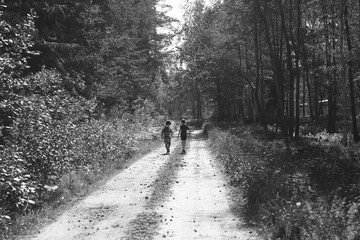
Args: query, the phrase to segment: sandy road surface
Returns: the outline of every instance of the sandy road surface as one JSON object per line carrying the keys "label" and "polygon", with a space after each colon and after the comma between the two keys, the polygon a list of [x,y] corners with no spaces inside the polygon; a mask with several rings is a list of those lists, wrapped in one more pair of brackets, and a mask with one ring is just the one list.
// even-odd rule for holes
{"label": "sandy road surface", "polygon": [[206,143],[202,138],[194,139],[190,142],[190,151],[184,156],[183,161],[186,166],[177,175],[178,183],[173,189],[172,194],[163,205],[163,207],[158,208],[159,213],[163,216],[163,220],[160,225],[159,235],[171,239],[253,239],[251,240],[259,239],[253,230],[244,228],[242,221],[234,216],[231,211],[229,201],[230,195],[226,187],[226,183],[215,162],[206,146]]}
{"label": "sandy road surface", "polygon": [[59,239],[63,240],[82,239],[179,239],[184,240],[189,239],[260,239],[252,230],[244,228],[241,221],[230,210],[230,196],[226,184],[207,147],[206,142],[199,131],[193,134],[194,138],[189,141],[188,153],[180,156],[180,142],[175,140],[173,144],[173,150],[171,155],[163,155],[164,148],[157,149],[142,158],[116,176],[111,179],[102,187],[59,217],[55,222],[47,226],[36,235],[23,239],[51,240]]}

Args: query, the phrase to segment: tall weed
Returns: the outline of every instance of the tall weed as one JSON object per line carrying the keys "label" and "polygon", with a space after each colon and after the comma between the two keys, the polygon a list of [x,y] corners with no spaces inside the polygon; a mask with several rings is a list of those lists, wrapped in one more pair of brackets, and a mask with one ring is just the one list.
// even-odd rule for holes
{"label": "tall weed", "polygon": [[315,240],[319,239],[342,240],[359,239],[360,227],[359,202],[354,202],[350,203],[338,198],[333,199],[329,204],[328,200],[322,198],[318,198],[314,200],[306,200],[302,202],[298,201],[287,201],[283,199],[274,199],[263,206],[261,211],[263,228],[263,234],[269,239],[304,239]]}
{"label": "tall weed", "polygon": [[359,197],[360,173],[359,161],[354,154],[349,154],[340,143],[341,139],[337,136],[320,137],[316,140],[295,142],[291,144],[291,154],[286,151],[284,142],[275,138],[269,138],[260,128],[252,127],[238,127],[225,130],[213,129],[208,132],[213,148],[226,171],[232,184],[239,186],[245,194],[247,198],[245,209],[248,219],[255,221],[262,227],[264,236],[268,239],[359,239],[360,235]]}

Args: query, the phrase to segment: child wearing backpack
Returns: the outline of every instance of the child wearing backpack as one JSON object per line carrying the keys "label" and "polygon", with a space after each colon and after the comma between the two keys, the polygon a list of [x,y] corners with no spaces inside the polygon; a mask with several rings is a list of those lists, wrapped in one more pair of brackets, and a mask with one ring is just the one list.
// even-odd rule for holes
{"label": "child wearing backpack", "polygon": [[173,134],[173,132],[170,127],[171,123],[170,121],[166,121],[166,123],[163,129],[162,130],[161,134],[161,138],[164,139],[165,147],[167,151],[165,154],[166,155],[170,153],[171,138]]}

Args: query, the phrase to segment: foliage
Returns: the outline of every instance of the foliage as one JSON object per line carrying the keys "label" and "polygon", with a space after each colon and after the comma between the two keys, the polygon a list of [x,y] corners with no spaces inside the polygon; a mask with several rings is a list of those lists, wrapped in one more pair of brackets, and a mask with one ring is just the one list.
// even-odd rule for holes
{"label": "foliage", "polygon": [[[159,36],[153,31],[158,24],[164,25],[169,21],[163,14],[153,11],[157,1],[140,1],[136,3],[129,1],[124,4],[114,1],[98,3],[94,1],[6,1],[0,7],[0,147],[0,239],[9,237],[17,231],[14,224],[19,216],[42,208],[53,201],[78,194],[76,181],[85,178],[91,183],[105,174],[111,169],[115,169],[137,152],[140,141],[153,139],[149,129],[156,125],[159,118],[157,106],[155,102],[156,86],[161,79],[157,74],[161,69],[163,57],[160,53],[166,35]],[[146,20],[139,17],[146,14]]]}
{"label": "foliage", "polygon": [[[183,94],[192,100],[184,103],[194,112],[199,111],[205,112],[210,108],[213,115],[222,121],[250,120],[265,125],[276,124],[282,127],[284,138],[299,138],[301,134],[300,129],[305,118],[318,122],[326,120],[326,130],[330,133],[348,131],[345,126],[341,126],[339,119],[352,121],[353,140],[358,141],[356,116],[359,109],[359,86],[356,80],[359,73],[359,34],[355,34],[360,27],[358,19],[359,1],[311,1],[291,0],[287,1],[273,0],[268,1],[252,0],[242,0],[214,1],[210,7],[199,0],[188,6],[187,18],[183,27],[184,41],[179,51],[182,67],[181,76],[174,80],[180,84]],[[177,98],[174,102],[180,102]]]}
{"label": "foliage", "polygon": [[[86,184],[92,184],[94,180],[91,176],[103,176],[110,169],[117,169],[137,151],[141,142],[152,137],[147,135],[144,128],[139,128],[139,124],[133,122],[133,116],[129,115],[121,119],[108,121],[103,119],[87,121],[76,125],[70,122],[66,124],[58,123],[52,125],[38,126],[43,123],[40,119],[28,118],[30,123],[16,130],[27,135],[20,141],[16,141],[16,149],[9,149],[0,153],[3,160],[0,165],[0,186],[1,196],[0,200],[1,210],[1,226],[3,237],[10,233],[7,229],[16,218],[17,214],[42,207],[48,203],[64,197],[68,199],[81,192],[77,183],[79,178],[87,178]],[[138,122],[148,122],[148,117],[144,113],[145,119],[138,118]],[[142,114],[138,111],[138,116]]]}
{"label": "foliage", "polygon": [[232,184],[240,187],[245,194],[247,199],[245,210],[249,219],[256,222],[262,226],[265,235],[271,239],[356,239],[360,233],[359,223],[360,217],[358,213],[360,192],[358,191],[360,180],[358,157],[342,146],[336,135],[327,137],[327,133],[321,138],[292,143],[290,156],[287,151],[283,140],[271,138],[259,128],[249,127],[234,127],[225,132],[219,129],[210,129],[209,134],[213,148],[226,171]]}
{"label": "foliage", "polygon": [[[87,98],[97,98],[105,108],[110,109],[119,106],[126,109],[135,100],[134,95],[147,99],[155,100],[158,93],[156,87],[162,80],[162,75],[166,75],[164,68],[164,62],[168,55],[163,49],[168,46],[171,33],[157,33],[157,28],[170,24],[173,20],[165,15],[158,0],[146,1],[82,1],[55,0],[16,2],[6,0],[3,9],[4,15],[14,23],[14,19],[22,19],[24,15],[32,12],[33,22],[31,38],[32,42],[32,50],[36,50],[40,54],[36,56],[28,56],[28,66],[30,71],[35,72],[41,71],[44,66],[49,69],[55,68],[61,73],[75,79],[79,79],[83,82],[85,87],[81,88],[74,86],[67,91],[74,91]],[[24,28],[25,24],[18,25]]]}
{"label": "foliage", "polygon": [[264,223],[267,228],[264,232],[268,238],[293,239],[358,239],[360,232],[360,216],[358,211],[360,206],[358,201],[350,203],[339,199],[334,199],[329,205],[329,202],[321,198],[314,201],[306,200],[303,202],[287,201],[283,199],[276,199],[266,204],[262,212]]}
{"label": "foliage", "polygon": [[81,116],[85,110],[91,110],[91,102],[84,101],[83,108],[79,108],[80,101],[73,97],[63,89],[62,83],[62,79],[59,74],[53,71],[43,70],[42,72],[22,79],[16,88],[16,91],[23,94],[12,94],[12,97],[3,101],[8,110],[11,114],[11,123],[6,126],[5,145],[0,154],[3,161],[0,163],[1,175],[0,173],[2,214],[6,220],[17,212],[26,212],[35,206],[41,206],[43,195],[56,188],[61,175],[69,170],[72,160],[68,153],[72,147],[70,139],[73,132],[74,126],[71,121],[76,116]]}
{"label": "foliage", "polygon": [[17,86],[17,83],[15,79],[9,79],[13,77],[18,78],[26,68],[28,68],[27,62],[27,58],[31,55],[37,54],[37,52],[29,49],[34,45],[33,39],[32,39],[36,31],[34,23],[34,15],[28,14],[26,18],[23,21],[16,24],[11,24],[8,22],[9,16],[0,11],[0,46],[1,50],[0,61],[0,71],[2,82],[2,89],[10,90],[12,88]]}
{"label": "foliage", "polygon": [[102,174],[106,169],[110,169],[133,155],[137,149],[137,141],[145,139],[147,129],[155,123],[156,112],[153,102],[140,100],[135,106],[133,114],[124,114],[121,119],[115,117],[112,121],[96,120],[91,120],[90,116],[95,112],[97,106],[96,102],[87,100],[78,96],[73,96],[68,91],[64,90],[64,86],[67,82],[58,72],[45,70],[22,79],[22,84],[16,89],[24,94],[14,95],[12,99],[6,99],[7,106],[13,111],[12,125],[7,126],[6,147],[1,151],[0,176],[0,192],[1,218],[3,233],[7,233],[8,222],[14,221],[16,214],[20,212],[26,212],[32,209],[41,207],[48,201],[67,192],[62,187],[63,176],[73,172],[82,172],[88,174]]}

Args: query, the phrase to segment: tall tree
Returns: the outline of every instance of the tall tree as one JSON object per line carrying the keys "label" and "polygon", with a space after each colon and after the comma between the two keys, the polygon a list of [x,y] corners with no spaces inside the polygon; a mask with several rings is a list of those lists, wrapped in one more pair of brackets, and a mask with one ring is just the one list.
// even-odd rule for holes
{"label": "tall tree", "polygon": [[353,49],[352,45],[350,25],[349,26],[348,0],[344,6],[344,20],[346,39],[347,47],[350,55],[347,62],[348,68],[348,78],[350,90],[350,102],[351,108],[352,126],[354,141],[356,142],[360,141],[360,137],[358,133],[356,113],[355,95],[353,71],[353,58],[352,53],[353,55],[352,49]]}

